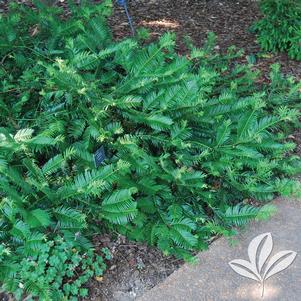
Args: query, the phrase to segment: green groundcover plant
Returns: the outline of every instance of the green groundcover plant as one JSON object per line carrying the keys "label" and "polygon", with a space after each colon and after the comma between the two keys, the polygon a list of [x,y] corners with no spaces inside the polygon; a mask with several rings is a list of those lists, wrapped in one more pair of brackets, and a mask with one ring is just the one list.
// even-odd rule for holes
{"label": "green groundcover plant", "polygon": [[[0,18],[1,85],[0,90],[0,280],[5,290],[14,293],[19,300],[26,295],[39,296],[41,300],[68,300],[87,293],[82,285],[88,278],[101,273],[105,266],[91,247],[88,237],[94,233],[102,231],[120,232],[130,238],[158,246],[164,253],[190,259],[192,250],[205,250],[211,235],[233,235],[233,226],[241,226],[253,219],[265,219],[273,213],[274,207],[265,203],[276,194],[286,195],[299,194],[300,186],[289,177],[300,170],[299,157],[293,154],[294,144],[288,138],[290,130],[297,122],[300,84],[293,79],[280,75],[278,65],[271,70],[270,83],[262,86],[256,84],[258,74],[249,66],[236,64],[235,59],[241,54],[232,47],[225,56],[214,52],[214,35],[210,34],[203,49],[193,48],[188,56],[180,56],[174,51],[175,37],[171,34],[165,34],[156,42],[149,44],[133,39],[113,42],[105,21],[111,10],[111,1],[103,1],[97,5],[82,4],[77,6],[69,2],[70,16],[65,18],[59,8],[47,8],[37,1],[35,10],[12,3],[9,13]],[[54,256],[58,249],[64,249],[61,267],[55,272],[49,258],[47,265],[41,258]],[[68,266],[74,262],[84,280],[67,274]],[[39,267],[39,274],[29,275],[32,263]],[[45,287],[33,282],[37,276],[45,278]],[[256,199],[264,205],[257,207],[250,205],[249,199]],[[96,151],[105,159],[101,162],[93,157]],[[60,289],[59,297],[46,293]],[[10,265],[21,268],[21,272],[6,267]]]}
{"label": "green groundcover plant", "polygon": [[[0,248],[1,260],[1,273],[6,275],[6,280],[3,287],[6,291],[14,292],[14,297],[18,300],[24,296],[24,291],[29,293],[25,300],[36,300],[37,296],[41,300],[78,300],[78,296],[83,297],[87,297],[88,293],[88,289],[82,286],[87,283],[90,278],[94,276],[98,277],[102,275],[106,267],[102,256],[96,255],[91,249],[84,253],[80,252],[74,245],[71,240],[66,241],[63,237],[57,236],[53,240],[49,240],[42,245],[39,249],[39,253],[31,256],[24,256],[22,259],[15,255],[11,255],[9,249],[5,248],[2,244]],[[103,253],[106,259],[110,259],[110,255],[106,249],[102,249]],[[16,259],[15,263],[12,259]]]}
{"label": "green groundcover plant", "polygon": [[298,0],[261,0],[259,4],[263,17],[252,26],[253,30],[258,31],[258,42],[264,50],[274,52],[278,51],[287,52],[289,56],[294,59],[301,60],[301,2]]}

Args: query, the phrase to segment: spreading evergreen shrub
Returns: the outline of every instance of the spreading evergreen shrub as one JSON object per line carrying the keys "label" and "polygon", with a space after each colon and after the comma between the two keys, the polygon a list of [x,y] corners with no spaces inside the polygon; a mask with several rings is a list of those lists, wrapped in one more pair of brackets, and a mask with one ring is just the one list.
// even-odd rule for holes
{"label": "spreading evergreen shrub", "polygon": [[259,43],[264,50],[274,52],[278,51],[287,52],[290,57],[294,59],[301,60],[301,2],[298,0],[261,0],[259,4],[260,5],[260,9],[264,17],[254,24],[253,29],[259,33],[257,38]]}
{"label": "spreading evergreen shrub", "polygon": [[[256,84],[258,74],[248,66],[235,64],[234,60],[239,54],[232,48],[225,56],[214,52],[214,36],[210,34],[207,44],[201,49],[193,48],[188,56],[179,56],[174,49],[175,40],[173,34],[165,34],[158,41],[143,47],[132,38],[116,43],[112,41],[105,19],[110,12],[111,1],[104,1],[99,5],[70,6],[71,16],[62,19],[60,9],[43,7],[40,3],[36,3],[38,10],[33,11],[12,3],[10,13],[0,19],[1,84],[0,99],[0,192],[1,202],[0,241],[3,251],[0,256],[0,280],[8,291],[7,281],[20,281],[17,274],[1,267],[11,261],[21,266],[22,261],[42,253],[47,242],[55,239],[58,235],[67,242],[71,242],[78,251],[92,248],[86,236],[99,231],[118,231],[133,239],[145,241],[157,246],[166,254],[173,254],[189,259],[191,251],[206,248],[210,237],[217,234],[232,235],[233,226],[240,226],[253,219],[267,218],[275,209],[271,206],[253,207],[248,200],[255,199],[265,204],[276,194],[288,195],[299,192],[299,184],[288,177],[300,170],[299,158],[291,153],[295,146],[287,137],[288,128],[284,125],[297,120],[298,112],[294,107],[300,99],[300,85],[292,79],[280,76],[276,65],[272,73],[270,85],[261,87]],[[95,151],[105,154],[105,161],[94,160]],[[32,287],[22,282],[29,295]]]}

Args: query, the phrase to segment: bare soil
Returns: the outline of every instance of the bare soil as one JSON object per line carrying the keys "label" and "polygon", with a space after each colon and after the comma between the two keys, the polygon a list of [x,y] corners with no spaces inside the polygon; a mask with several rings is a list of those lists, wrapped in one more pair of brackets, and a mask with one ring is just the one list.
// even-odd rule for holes
{"label": "bare soil", "polygon": [[94,244],[97,250],[103,247],[108,247],[112,255],[112,259],[108,263],[108,269],[104,276],[91,281],[88,285],[90,293],[89,297],[86,301],[90,300],[103,301],[128,301],[133,300],[142,295],[143,292],[151,288],[162,281],[183,264],[183,261],[170,256],[166,257],[156,248],[135,242],[128,242],[125,237],[121,236],[114,239],[111,236],[94,236]]}

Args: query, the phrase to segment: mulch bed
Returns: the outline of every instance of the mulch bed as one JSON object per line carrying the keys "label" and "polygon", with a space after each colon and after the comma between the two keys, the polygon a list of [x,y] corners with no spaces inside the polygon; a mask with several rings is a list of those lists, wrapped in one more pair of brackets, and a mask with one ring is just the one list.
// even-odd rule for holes
{"label": "mulch bed", "polygon": [[[261,52],[259,46],[256,42],[256,36],[248,30],[254,22],[261,17],[256,0],[152,0],[129,0],[129,10],[132,17],[135,28],[143,27],[148,28],[153,38],[157,38],[167,31],[171,31],[177,33],[177,48],[180,53],[185,53],[187,49],[183,41],[188,35],[197,46],[202,46],[206,39],[208,32],[214,32],[217,36],[217,48],[224,52],[229,47],[233,45],[239,48],[243,48],[246,55],[255,55]],[[257,56],[256,66],[267,76],[270,69],[270,65],[276,62],[280,63],[282,67],[282,71],[287,74],[291,74],[301,78],[301,63],[288,59],[286,54],[266,54]],[[131,33],[126,16],[123,9],[115,4],[113,16],[110,19],[110,24],[113,30],[114,36],[117,40],[131,35]]]}
{"label": "mulch bed", "polygon": [[128,301],[133,300],[142,295],[143,292],[153,287],[157,284],[161,282],[182,265],[183,261],[170,256],[168,257],[164,256],[161,251],[156,248],[147,246],[145,244],[128,241],[125,237],[119,235],[116,239],[108,235],[94,236],[94,243],[96,250],[105,247],[109,249],[112,255],[112,259],[108,263],[108,269],[104,276],[91,280],[88,285],[90,295],[85,301],[91,300],[102,301]]}
{"label": "mulch bed", "polygon": [[[252,0],[158,0],[129,0],[129,10],[136,28],[145,27],[149,29],[153,40],[167,31],[174,31],[177,35],[177,51],[183,54],[188,51],[183,41],[186,36],[190,36],[196,46],[201,46],[205,41],[208,32],[213,31],[217,36],[217,49],[224,51],[230,46],[234,45],[245,50],[246,55],[256,55],[256,67],[262,71],[264,77],[268,76],[270,65],[276,62],[280,63],[283,72],[301,78],[301,62],[290,60],[286,54],[275,54],[260,55],[261,51],[256,42],[256,37],[249,30],[250,25],[261,16],[256,1]],[[111,251],[113,258],[109,264],[108,270],[102,278],[92,280],[88,285],[90,292],[89,300],[106,301],[125,301],[134,300],[144,292],[162,281],[183,263],[172,257],[166,257],[155,248],[149,247],[144,244],[129,242],[122,236],[113,238],[109,236],[94,236],[94,243],[97,250],[107,246]],[[115,39],[120,39],[131,35],[131,33],[124,10],[115,3],[114,11],[109,21]],[[5,10],[6,1],[0,1],[0,9]],[[24,3],[29,1],[19,0]]]}

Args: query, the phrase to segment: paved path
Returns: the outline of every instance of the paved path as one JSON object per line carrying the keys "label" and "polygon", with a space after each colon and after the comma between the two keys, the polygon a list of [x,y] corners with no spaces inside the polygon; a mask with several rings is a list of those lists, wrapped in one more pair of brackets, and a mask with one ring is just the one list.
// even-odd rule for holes
{"label": "paved path", "polygon": [[[255,300],[292,301],[301,301],[301,201],[291,201],[278,199],[274,203],[278,208],[278,212],[273,218],[268,221],[251,224],[243,233],[238,236],[238,243],[231,247],[225,238],[219,239],[212,244],[208,251],[199,253],[199,263],[195,265],[186,264],[175,272],[162,283],[146,293],[137,301],[232,301],[251,301]],[[240,258],[248,260],[248,245],[253,238],[259,235],[268,232],[272,233],[273,243],[273,250],[271,256],[283,250],[292,250],[297,252],[297,256],[291,265],[286,269],[268,279],[265,284],[264,298],[261,298],[261,284],[253,280],[241,276],[233,271],[228,264],[229,261]]]}

